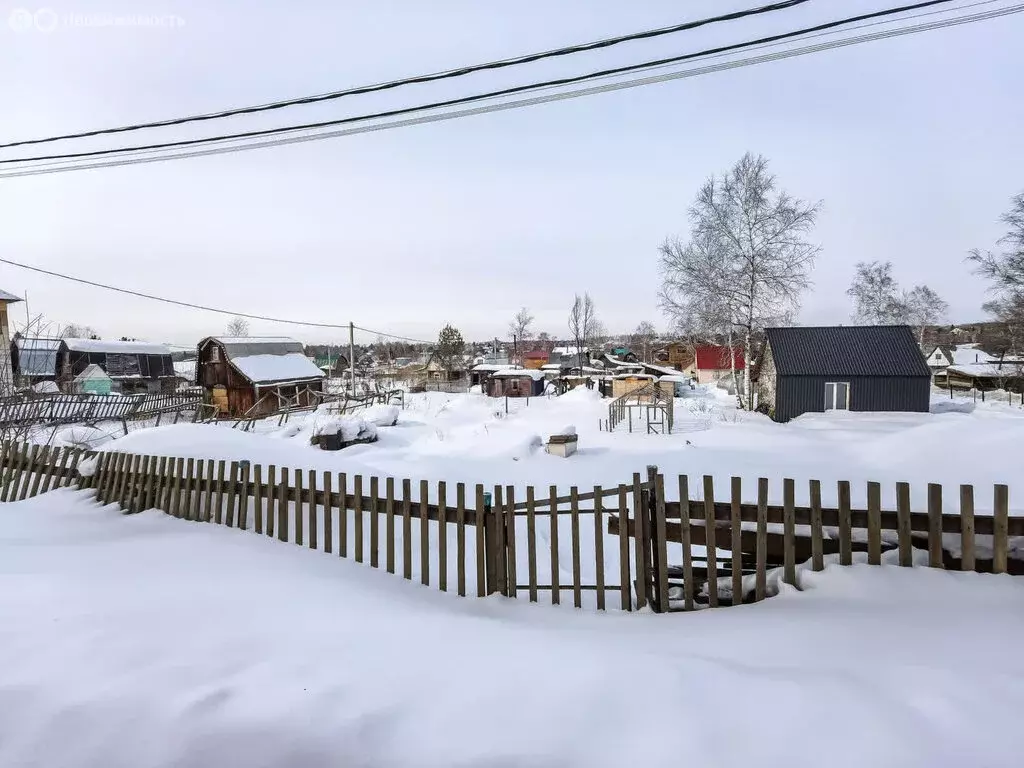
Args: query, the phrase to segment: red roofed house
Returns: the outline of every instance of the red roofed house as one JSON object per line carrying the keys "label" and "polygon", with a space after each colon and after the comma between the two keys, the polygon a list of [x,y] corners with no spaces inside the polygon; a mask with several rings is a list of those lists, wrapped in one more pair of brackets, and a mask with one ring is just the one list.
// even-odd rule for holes
{"label": "red roofed house", "polygon": [[[699,383],[710,383],[731,374],[732,367],[730,361],[728,347],[713,345],[696,346],[694,360],[682,371],[696,378]],[[744,358],[742,350],[737,348],[733,352],[737,372],[741,372],[744,368]]]}

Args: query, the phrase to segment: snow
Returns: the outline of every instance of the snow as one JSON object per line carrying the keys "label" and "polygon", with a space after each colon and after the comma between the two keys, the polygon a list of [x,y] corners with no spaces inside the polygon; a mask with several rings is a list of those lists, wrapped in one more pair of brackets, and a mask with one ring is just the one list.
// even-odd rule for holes
{"label": "snow", "polygon": [[197,360],[177,361],[173,363],[173,370],[178,377],[194,382],[196,378],[196,374]]}
{"label": "snow", "polygon": [[[92,380],[101,380],[110,378],[106,372],[97,364],[93,363],[85,367],[74,379],[77,382]],[[118,377],[121,378],[130,378],[128,377]]]}
{"label": "snow", "polygon": [[471,370],[477,372],[494,372],[516,368],[512,365],[488,364],[482,363],[474,366]]}
{"label": "snow", "polygon": [[39,394],[60,394],[60,387],[53,381],[42,381],[35,384],[31,387],[32,391]]}
{"label": "snow", "polygon": [[[992,514],[993,484],[1008,483],[1011,514],[1024,515],[1024,481],[1019,470],[1019,446],[1024,444],[1024,412],[1017,399],[1014,405],[936,397],[933,413],[873,413],[837,412],[806,414],[786,424],[776,424],[762,414],[737,411],[735,398],[712,386],[699,385],[675,400],[673,435],[648,434],[639,410],[634,413],[634,433],[628,433],[625,421],[612,434],[603,430],[610,401],[594,390],[579,387],[562,396],[511,399],[507,403],[477,394],[428,393],[409,395],[395,427],[380,427],[376,443],[328,453],[309,444],[320,413],[294,414],[282,428],[276,418],[258,422],[250,433],[230,428],[230,424],[179,424],[139,430],[104,445],[101,449],[188,458],[235,460],[381,477],[390,476],[437,482],[514,486],[517,498],[524,499],[526,485],[590,488],[631,482],[633,473],[655,464],[665,475],[669,500],[678,494],[677,475],[689,474],[691,495],[699,499],[704,475],[713,476],[716,496],[728,498],[732,476],[741,477],[744,500],[756,503],[757,478],[769,477],[769,503],[782,503],[782,478],[794,478],[797,506],[809,504],[809,479],[820,480],[823,505],[837,506],[839,480],[850,481],[853,508],[866,509],[866,483],[881,482],[883,508],[895,510],[895,483],[910,482],[912,511],[927,511],[927,483],[943,483],[946,511],[955,511],[961,484],[974,484],[976,514]],[[568,462],[536,450],[539,442],[568,424],[575,425],[580,449]],[[373,410],[362,415],[368,422],[389,423],[391,409],[379,420]]]}
{"label": "snow", "polygon": [[85,494],[59,490],[28,501],[5,505],[0,550],[0,766],[197,768],[214,765],[293,766],[649,766],[942,768],[962,765],[1015,768],[1021,760],[1013,735],[1024,703],[1024,664],[1017,639],[1024,633],[1024,580],[1011,577],[863,565],[802,575],[804,592],[789,591],[758,605],[665,616],[590,613],[499,598],[461,599],[346,560],[225,527],[181,521],[154,511],[131,516],[98,505]]}
{"label": "snow", "polygon": [[543,380],[544,376],[543,371],[535,369],[524,369],[508,368],[510,369],[501,370],[492,374],[492,378],[513,378],[528,377],[535,381]]}
{"label": "snow", "polygon": [[151,343],[135,341],[125,341],[90,339],[82,339],[66,338],[62,340],[69,350],[77,352],[122,354],[171,355],[170,349],[164,344]]}
{"label": "snow", "polygon": [[316,378],[321,380],[325,375],[317,366],[304,355],[299,353],[290,353],[282,355],[262,354],[230,358],[230,363],[252,382],[259,383],[290,382]]}
{"label": "snow", "polygon": [[376,426],[360,416],[356,415],[343,415],[331,417],[317,423],[312,433],[316,436],[340,433],[342,441],[347,442],[377,438]]}
{"label": "snow", "polygon": [[950,366],[945,370],[977,378],[1001,378],[1020,377],[1024,371],[1024,366],[1014,363],[1005,362],[1001,363],[995,362],[985,362],[966,364],[958,364]]}
{"label": "snow", "polygon": [[56,447],[72,447],[87,450],[93,450],[112,440],[113,436],[100,428],[82,425],[73,425],[58,429],[53,434],[51,444]]}

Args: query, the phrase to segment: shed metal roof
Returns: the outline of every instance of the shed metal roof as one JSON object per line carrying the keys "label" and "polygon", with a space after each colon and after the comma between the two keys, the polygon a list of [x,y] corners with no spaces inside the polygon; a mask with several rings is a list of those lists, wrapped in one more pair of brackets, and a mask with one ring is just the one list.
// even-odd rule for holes
{"label": "shed metal roof", "polygon": [[931,372],[909,326],[832,326],[828,327],[786,327],[765,329],[778,375],[837,376],[877,376],[930,377]]}
{"label": "shed metal roof", "polygon": [[298,341],[288,337],[211,337],[199,343],[201,347],[209,339],[222,345],[229,359],[262,355],[284,355],[296,353],[304,354],[303,345]]}

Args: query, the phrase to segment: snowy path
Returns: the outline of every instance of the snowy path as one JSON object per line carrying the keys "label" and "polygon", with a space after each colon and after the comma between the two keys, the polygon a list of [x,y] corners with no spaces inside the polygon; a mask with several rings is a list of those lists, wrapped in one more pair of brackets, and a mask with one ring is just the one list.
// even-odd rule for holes
{"label": "snowy path", "polygon": [[0,509],[0,766],[130,768],[212,766],[577,766],[896,766],[908,768],[1019,766],[1020,753],[1013,736],[1024,704],[1024,663],[1017,640],[1024,634],[1024,579],[916,569],[853,567],[813,575],[810,589],[755,605],[684,615],[601,615],[498,599],[459,599],[351,563],[227,528],[183,522],[155,512],[127,517],[63,490]]}

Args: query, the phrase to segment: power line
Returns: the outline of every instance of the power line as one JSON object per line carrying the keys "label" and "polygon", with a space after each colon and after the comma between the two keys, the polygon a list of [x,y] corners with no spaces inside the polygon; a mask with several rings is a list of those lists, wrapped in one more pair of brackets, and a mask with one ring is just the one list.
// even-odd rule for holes
{"label": "power line", "polygon": [[[69,281],[136,297],[188,308],[248,319],[291,325],[345,330],[349,330],[350,324],[336,324],[286,319],[222,309],[200,304],[168,298],[98,282],[18,262],[0,257],[1,263]],[[431,344],[430,341],[415,339],[353,326],[360,330],[392,338],[409,341],[414,343]]]}
{"label": "power line", "polygon": [[[87,163],[64,162],[32,166],[0,174],[0,179],[123,166],[230,153],[367,133],[428,123],[439,122],[493,112],[502,111],[697,76],[846,47],[866,42],[981,21],[1018,13],[1024,10],[1023,4],[1007,8],[890,30],[799,48],[702,67],[571,91],[461,110],[334,131],[290,137],[217,148]],[[139,150],[140,155],[148,150]]]}
{"label": "power line", "polygon": [[138,151],[186,147],[221,141],[256,138],[301,130],[309,130],[394,117],[466,104],[497,97],[513,95],[550,86],[565,86],[612,75],[624,74],[662,65],[682,62],[714,54],[736,51],[762,44],[781,41],[862,21],[895,15],[909,11],[950,3],[955,0],[927,0],[917,3],[854,16],[788,32],[764,37],[750,41],[712,48],[697,52],[640,63],[601,70],[582,75],[555,79],[542,82],[506,88],[474,95],[346,118],[200,138],[91,151],[0,160],[0,164],[7,164],[106,156]]}
{"label": "power line", "polygon": [[435,344],[437,340],[431,341],[421,340],[370,329],[361,327],[357,325],[353,325],[353,328],[364,332],[398,340],[406,341],[414,343],[429,344]]}
{"label": "power line", "polygon": [[806,3],[810,0],[784,0],[764,6],[730,13],[581,44],[423,75],[319,94],[183,117],[20,141],[0,144],[0,149],[127,132],[159,127],[166,127],[281,109],[287,107],[317,103],[357,95],[388,90],[413,84],[421,84],[464,76],[481,71],[495,70],[548,59],[608,48],[628,42],[655,38],[714,24],[785,10]]}

